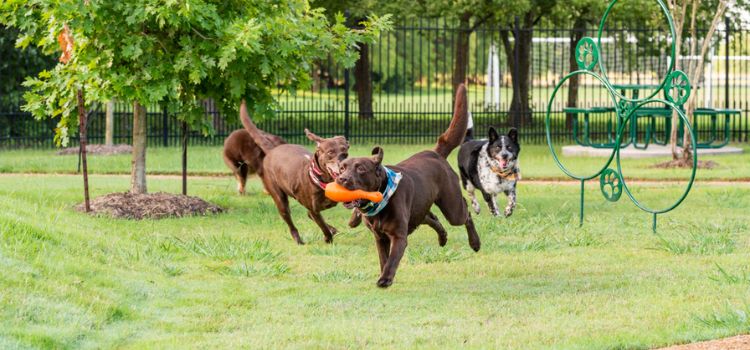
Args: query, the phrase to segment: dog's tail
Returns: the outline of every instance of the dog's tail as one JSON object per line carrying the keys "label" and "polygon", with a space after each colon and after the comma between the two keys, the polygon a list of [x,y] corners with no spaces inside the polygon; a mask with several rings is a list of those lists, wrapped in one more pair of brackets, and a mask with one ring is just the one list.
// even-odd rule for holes
{"label": "dog's tail", "polygon": [[267,154],[271,150],[276,147],[279,143],[271,139],[268,134],[257,128],[250,118],[248,113],[245,100],[243,99],[241,103],[240,110],[240,118],[243,125],[245,129],[250,135],[254,142]]}
{"label": "dog's tail", "polygon": [[458,88],[456,93],[454,114],[448,129],[439,137],[434,151],[446,159],[455,148],[462,144],[467,130],[468,120],[468,111],[467,94],[465,86],[462,83]]}

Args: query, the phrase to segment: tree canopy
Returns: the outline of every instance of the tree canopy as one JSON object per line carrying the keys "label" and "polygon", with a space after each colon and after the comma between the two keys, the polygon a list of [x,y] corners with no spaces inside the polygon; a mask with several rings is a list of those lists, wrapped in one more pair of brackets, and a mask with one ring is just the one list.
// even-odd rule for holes
{"label": "tree canopy", "polygon": [[76,121],[75,92],[82,87],[86,92],[87,102],[108,100],[113,97],[138,102],[143,105],[165,103],[182,119],[207,131],[208,126],[202,112],[201,99],[213,98],[228,111],[233,111],[241,98],[246,98],[250,107],[258,114],[270,115],[276,106],[274,89],[291,91],[308,86],[311,60],[330,54],[349,67],[357,59],[356,46],[358,42],[370,42],[380,30],[387,29],[390,25],[387,17],[373,17],[363,23],[364,29],[351,30],[345,26],[343,16],[336,16],[334,22],[329,22],[321,9],[312,9],[306,0],[269,1],[265,0],[121,0],[7,0],[0,5],[0,23],[17,28],[20,34],[16,44],[21,47],[35,46],[48,55],[60,52],[55,37],[68,24],[75,42],[73,59],[66,65],[60,64],[27,80],[26,107],[36,118],[61,117],[56,138],[59,143],[67,143],[67,129]]}

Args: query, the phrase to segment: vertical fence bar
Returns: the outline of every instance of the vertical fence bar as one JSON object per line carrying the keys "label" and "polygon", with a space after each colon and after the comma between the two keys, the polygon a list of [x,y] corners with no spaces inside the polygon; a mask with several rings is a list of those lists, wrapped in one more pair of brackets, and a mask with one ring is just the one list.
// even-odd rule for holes
{"label": "vertical fence bar", "polygon": [[162,106],[162,134],[163,146],[166,147],[168,146],[169,129],[168,126],[168,114],[166,106]]}
{"label": "vertical fence bar", "polygon": [[345,100],[344,103],[344,135],[348,140],[350,136],[350,69],[346,68],[344,71],[344,86],[345,90],[344,95]]}

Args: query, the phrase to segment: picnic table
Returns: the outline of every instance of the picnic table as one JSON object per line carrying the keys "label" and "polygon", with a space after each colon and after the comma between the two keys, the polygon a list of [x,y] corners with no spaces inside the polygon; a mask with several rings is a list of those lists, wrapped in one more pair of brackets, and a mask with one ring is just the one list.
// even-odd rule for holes
{"label": "picnic table", "polygon": [[[616,148],[617,132],[626,121],[618,117],[614,107],[591,107],[587,108],[567,107],[563,112],[572,115],[572,136],[576,143],[583,146],[598,148]],[[642,106],[632,113],[630,122],[627,130],[620,141],[620,147],[626,147],[632,144],[636,149],[645,149],[651,144],[665,145],[669,143],[672,124],[672,110],[666,105],[660,106]],[[695,108],[694,117],[696,121],[700,120],[704,117],[709,117],[709,138],[702,140],[696,140],[696,148],[720,148],[726,146],[730,141],[730,125],[731,115],[740,115],[740,110],[733,109]],[[607,136],[607,140],[602,142],[595,142],[591,140],[591,115],[609,115],[606,121],[604,132]],[[634,99],[638,99],[640,90],[649,89],[654,90],[660,87],[656,85],[625,84],[612,86],[621,91],[621,95]],[[646,119],[646,128],[643,142],[639,143],[638,137],[639,131],[639,119]],[[679,143],[682,138],[684,125],[680,118],[678,129]],[[657,121],[660,117],[664,121],[662,130],[657,130]],[[720,133],[718,119],[723,117],[724,127]],[[583,115],[583,131],[579,125],[579,115]],[[697,122],[693,127],[697,135],[701,123]]]}

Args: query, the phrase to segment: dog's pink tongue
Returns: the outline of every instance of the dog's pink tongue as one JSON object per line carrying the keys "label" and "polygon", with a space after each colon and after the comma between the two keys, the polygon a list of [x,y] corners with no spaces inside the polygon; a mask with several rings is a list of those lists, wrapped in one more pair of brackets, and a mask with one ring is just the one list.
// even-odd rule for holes
{"label": "dog's pink tongue", "polygon": [[500,163],[501,167],[504,168],[507,166],[507,160],[501,160]]}

